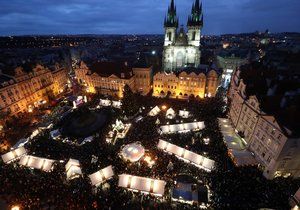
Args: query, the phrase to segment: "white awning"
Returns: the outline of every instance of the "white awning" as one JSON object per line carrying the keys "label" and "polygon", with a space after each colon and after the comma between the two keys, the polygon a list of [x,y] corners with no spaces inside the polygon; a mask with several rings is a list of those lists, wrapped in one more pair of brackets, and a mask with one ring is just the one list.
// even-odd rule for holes
{"label": "white awning", "polygon": [[106,99],[100,99],[99,105],[100,104],[102,106],[111,106],[111,101]]}
{"label": "white awning", "polygon": [[99,105],[104,106],[112,106],[116,108],[121,108],[122,103],[120,102],[122,101],[113,101],[106,99],[100,99]]}
{"label": "white awning", "polygon": [[159,196],[162,196],[164,193],[166,182],[162,180],[153,179],[144,177],[134,176],[126,174],[121,174],[120,176],[119,174],[119,179],[118,186],[121,187],[127,188],[127,189],[135,191],[139,191],[143,193],[148,193]]}
{"label": "white awning", "polygon": [[19,164],[24,166],[41,170],[48,172],[52,170],[55,160],[43,158],[27,155],[25,156],[24,156],[20,159]]}
{"label": "white awning", "polygon": [[180,124],[164,125],[160,127],[160,130],[161,134],[167,133],[182,132],[193,131],[197,130],[201,130],[206,127],[205,126],[203,121],[199,122],[185,123]]}
{"label": "white awning", "polygon": [[105,181],[111,178],[112,176],[113,178],[114,173],[111,165],[98,171],[90,175],[89,176],[90,179],[93,186],[98,186]]}
{"label": "white awning", "polygon": [[161,111],[159,107],[157,106],[156,106],[147,114],[150,116],[155,116]]}
{"label": "white awning", "polygon": [[183,118],[188,118],[189,116],[189,111],[181,110],[179,110],[179,116]]}
{"label": "white awning", "polygon": [[170,143],[160,139],[157,147],[167,152],[175,155],[179,158],[191,163],[198,167],[208,171],[211,171],[213,168],[214,170],[215,161],[212,160],[200,155],[190,151],[183,148]]}
{"label": "white awning", "polygon": [[20,147],[16,149],[9,152],[5,154],[1,155],[3,162],[7,164],[11,162],[16,160],[27,153],[26,149],[24,147]]}
{"label": "white awning", "polygon": [[166,117],[170,119],[173,119],[176,115],[175,111],[171,108],[169,108],[166,112]]}
{"label": "white awning", "polygon": [[72,179],[77,178],[82,175],[82,174],[79,161],[75,159],[69,159],[69,160],[66,165],[65,167],[67,175],[67,179],[69,180]]}

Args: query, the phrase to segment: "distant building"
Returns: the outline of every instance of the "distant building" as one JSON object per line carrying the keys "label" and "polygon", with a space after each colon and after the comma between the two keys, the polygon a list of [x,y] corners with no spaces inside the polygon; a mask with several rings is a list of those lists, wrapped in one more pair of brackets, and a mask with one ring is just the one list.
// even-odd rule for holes
{"label": "distant building", "polygon": [[236,51],[228,50],[224,50],[218,54],[217,57],[217,64],[218,68],[224,69],[223,70],[221,78],[221,84],[224,88],[228,87],[229,83],[230,83],[233,72],[235,70],[239,67],[247,63],[248,63],[248,53],[241,50]]}
{"label": "distant building", "polygon": [[77,66],[75,70],[75,74],[77,78],[79,83],[86,86],[86,92],[105,94],[122,98],[123,94],[123,89],[126,84],[135,92],[139,92],[144,95],[148,93],[151,89],[152,67],[146,67],[144,66],[131,68],[127,63],[115,62],[108,62],[99,62],[88,64],[81,62],[79,66]]}
{"label": "distant building", "polygon": [[14,115],[20,112],[30,111],[35,106],[37,106],[45,100],[48,101],[49,95],[53,94],[56,95],[63,91],[66,86],[68,79],[68,73],[66,69],[56,65],[54,70],[51,70],[41,65],[37,64],[38,65],[26,65],[18,67],[13,70],[6,70],[5,74],[0,71],[0,110]]}
{"label": "distant building", "polygon": [[203,24],[202,4],[200,4],[198,0],[193,4],[191,14],[188,18],[187,26],[188,30],[187,35],[185,32],[183,26],[180,28],[179,33],[177,33],[178,25],[178,19],[175,5],[173,0],[171,0],[171,3],[168,9],[168,12],[164,22],[165,34],[164,48],[163,57],[163,69],[166,71],[174,71],[179,70],[186,67],[198,67],[200,63],[201,52],[200,51],[200,45],[201,31]]}
{"label": "distant building", "polygon": [[256,158],[261,164],[264,169],[264,175],[268,178],[272,178],[276,176],[287,176],[300,177],[300,146],[299,119],[300,115],[299,108],[300,94],[299,79],[291,77],[285,78],[276,74],[276,70],[269,70],[264,67],[252,66],[248,65],[239,70],[235,71],[233,76],[228,94],[230,101],[229,114],[232,124],[236,130],[243,138],[249,149],[254,153]]}
{"label": "distant building", "polygon": [[214,97],[219,83],[218,79],[218,75],[216,71],[212,70],[208,71],[203,71],[199,72],[199,70],[193,69],[187,69],[181,72],[173,73],[169,73],[161,72],[154,75],[153,80],[153,96],[164,96],[168,95],[173,98],[187,98],[191,96],[202,98],[207,97]]}

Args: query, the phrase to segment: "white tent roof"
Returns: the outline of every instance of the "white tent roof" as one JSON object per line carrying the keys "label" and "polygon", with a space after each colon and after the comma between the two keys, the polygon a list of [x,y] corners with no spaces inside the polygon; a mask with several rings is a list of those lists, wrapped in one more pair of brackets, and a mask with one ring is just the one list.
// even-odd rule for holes
{"label": "white tent roof", "polygon": [[189,111],[181,110],[179,110],[179,116],[183,118],[188,118],[189,116]]}
{"label": "white tent roof", "polygon": [[159,107],[157,106],[156,106],[147,114],[150,116],[155,116],[161,111]]}
{"label": "white tent roof", "polygon": [[90,175],[89,176],[90,179],[93,186],[97,186],[101,184],[103,182],[112,177],[114,174],[113,170],[111,165],[98,171]]}
{"label": "white tent roof", "polygon": [[102,106],[110,106],[111,105],[111,101],[106,99],[100,99],[99,105],[100,104]]}
{"label": "white tent roof", "polygon": [[42,170],[47,172],[51,170],[55,161],[56,160],[54,160],[43,158],[27,155],[25,156],[24,156],[20,159],[19,164],[24,166],[37,169]]}
{"label": "white tent roof", "polygon": [[119,101],[112,101],[112,106],[116,108],[121,108],[122,103]]}
{"label": "white tent roof", "polygon": [[118,186],[121,187],[127,188],[131,190],[135,190],[140,191],[143,193],[150,193],[159,196],[163,196],[166,183],[166,182],[162,180],[158,180],[144,177],[134,176],[126,174],[121,174],[120,176],[119,174],[119,179]]}
{"label": "white tent roof", "polygon": [[171,108],[169,108],[166,112],[166,116],[170,118],[174,118],[176,115],[175,111]]}
{"label": "white tent roof", "polygon": [[69,161],[67,163],[65,167],[67,175],[67,179],[71,179],[76,178],[81,175],[82,175],[82,174],[79,161],[75,159],[69,159]]}
{"label": "white tent roof", "polygon": [[170,143],[163,140],[159,140],[158,147],[158,148],[170,153],[174,154],[179,158],[184,160],[190,162],[200,168],[210,171],[214,168],[215,163],[216,162],[212,160],[185,149]]}
{"label": "white tent roof", "polygon": [[164,125],[160,127],[160,130],[162,134],[165,133],[182,132],[196,130],[200,130],[204,128],[205,126],[203,121],[199,122],[185,123],[180,124]]}
{"label": "white tent roof", "polygon": [[16,149],[9,152],[5,154],[1,155],[2,159],[6,164],[19,158],[24,155],[26,155],[27,152],[25,148],[24,147],[20,147]]}

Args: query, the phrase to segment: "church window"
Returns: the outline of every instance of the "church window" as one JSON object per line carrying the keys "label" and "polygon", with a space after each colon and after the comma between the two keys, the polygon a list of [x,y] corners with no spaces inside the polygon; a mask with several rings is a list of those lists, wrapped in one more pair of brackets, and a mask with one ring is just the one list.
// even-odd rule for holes
{"label": "church window", "polygon": [[171,40],[171,32],[168,32],[168,38],[170,42]]}
{"label": "church window", "polygon": [[194,31],[192,35],[192,40],[195,41],[196,36],[196,32]]}

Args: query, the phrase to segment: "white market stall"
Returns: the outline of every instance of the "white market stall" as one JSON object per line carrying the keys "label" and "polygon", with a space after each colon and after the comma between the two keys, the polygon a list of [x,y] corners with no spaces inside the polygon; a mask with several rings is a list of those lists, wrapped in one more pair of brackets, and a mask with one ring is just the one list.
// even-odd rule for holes
{"label": "white market stall", "polygon": [[153,179],[149,178],[136,176],[125,174],[121,174],[120,176],[119,174],[119,179],[118,186],[121,187],[126,188],[130,190],[137,191],[148,194],[149,193],[157,196],[161,196],[164,194],[166,182],[162,180]]}
{"label": "white market stall", "polygon": [[181,110],[179,110],[179,116],[183,118],[189,118],[190,114],[189,111]]}
{"label": "white market stall", "polygon": [[161,134],[169,133],[182,132],[194,131],[201,130],[205,128],[205,125],[203,121],[200,121],[198,122],[185,123],[179,124],[166,125],[160,126],[160,130],[159,130]]}
{"label": "white market stall", "polygon": [[38,169],[47,172],[51,171],[53,169],[53,165],[55,161],[55,160],[43,158],[38,157],[29,155],[26,155],[21,158],[19,162],[20,165],[25,166],[31,168]]}
{"label": "white market stall", "polygon": [[148,114],[150,116],[155,116],[161,111],[159,107],[157,106],[156,106],[152,109],[151,110]]}
{"label": "white market stall", "polygon": [[1,155],[3,162],[7,164],[18,159],[23,156],[26,155],[27,152],[25,148],[24,147],[20,147],[16,149],[2,155]]}
{"label": "white market stall", "polygon": [[109,166],[104,168],[90,175],[89,176],[89,177],[91,181],[92,185],[97,187],[98,186],[102,183],[109,179],[113,177],[114,173],[111,165]]}
{"label": "white market stall", "polygon": [[65,167],[67,175],[67,179],[69,180],[80,177],[82,174],[82,173],[79,161],[75,159],[72,159],[70,158]]}
{"label": "white market stall", "polygon": [[214,169],[215,161],[212,160],[200,155],[185,149],[181,147],[175,145],[163,140],[159,140],[159,142],[157,146],[160,150],[161,149],[166,152],[176,155],[178,158],[190,163],[191,163],[196,166],[210,172],[210,171]]}
{"label": "white market stall", "polygon": [[166,112],[166,118],[170,119],[174,119],[176,116],[176,115],[175,111],[171,108],[169,108]]}

